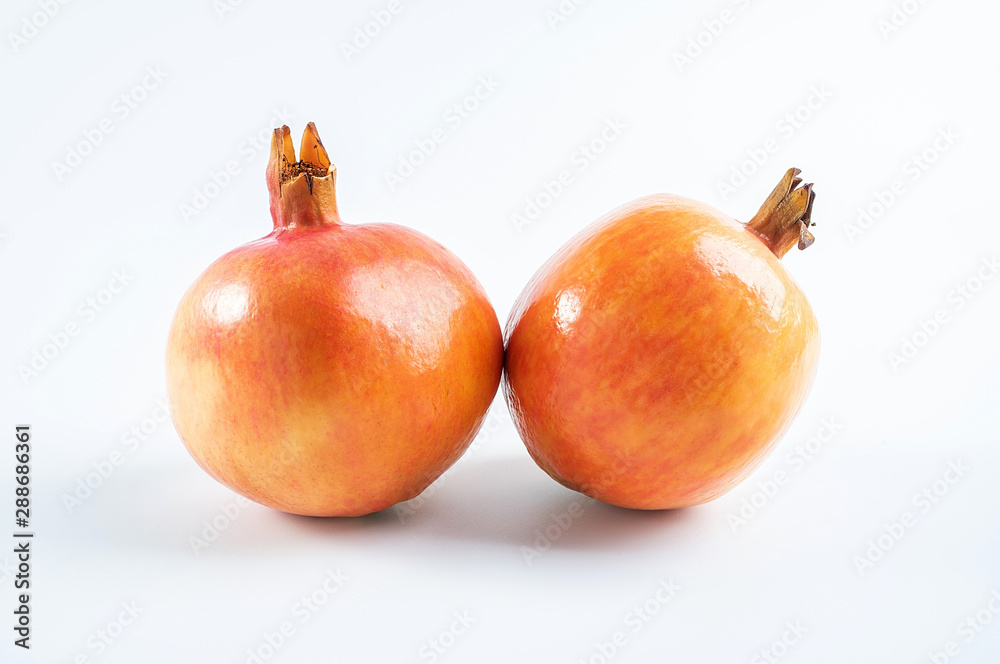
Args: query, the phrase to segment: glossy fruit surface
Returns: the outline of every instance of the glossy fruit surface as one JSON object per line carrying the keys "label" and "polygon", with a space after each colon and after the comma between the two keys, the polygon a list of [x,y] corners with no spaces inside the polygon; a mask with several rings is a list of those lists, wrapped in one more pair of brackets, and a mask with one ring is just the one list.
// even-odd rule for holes
{"label": "glossy fruit surface", "polygon": [[349,225],[340,220],[334,192],[335,172],[310,122],[296,162],[287,127],[275,131],[268,173],[274,233],[223,255],[202,274],[183,297],[170,330],[167,355],[168,390],[175,427],[198,464],[219,481],[254,501],[288,512],[319,516],[367,514],[416,496],[462,455],[478,430],[499,384],[503,353],[499,322],[482,288],[461,261],[439,244],[409,228],[388,224]]}
{"label": "glossy fruit surface", "polygon": [[765,458],[801,406],[814,378],[819,348],[818,324],[805,297],[778,259],[795,242],[803,249],[813,241],[808,231],[813,197],[810,184],[799,189],[798,170],[791,170],[750,224],[744,225],[706,205],[677,196],[659,195],[639,199],[614,211],[571,240],[534,277],[522,293],[508,321],[505,392],[517,429],[537,464],[563,485],[614,505],[641,509],[665,509],[699,504],[718,497],[738,484]]}

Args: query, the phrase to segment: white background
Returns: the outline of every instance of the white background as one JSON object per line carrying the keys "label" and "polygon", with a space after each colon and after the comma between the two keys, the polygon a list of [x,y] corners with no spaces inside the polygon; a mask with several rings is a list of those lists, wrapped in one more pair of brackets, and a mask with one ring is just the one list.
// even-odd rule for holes
{"label": "white background", "polygon": [[[0,273],[3,285],[0,383],[4,436],[0,509],[13,529],[13,426],[29,422],[33,431],[33,649],[13,647],[13,544],[1,546],[3,662],[246,662],[251,648],[278,662],[430,662],[430,639],[449,645],[436,662],[753,662],[765,648],[785,662],[927,662],[954,641],[950,663],[1000,662],[1000,619],[988,606],[1000,583],[998,280],[984,262],[1000,254],[1000,225],[992,208],[998,172],[997,3],[907,2],[898,30],[886,33],[892,1],[586,2],[553,26],[557,2],[404,1],[390,23],[349,59],[342,50],[388,1],[345,3],[247,1],[223,13],[211,2],[70,2],[45,21],[36,0],[5,0],[0,18],[3,158]],[[325,520],[294,517],[251,504],[230,521],[236,496],[195,467],[169,423],[153,420],[164,394],[163,353],[170,317],[185,288],[219,254],[270,232],[264,176],[266,154],[249,146],[275,126],[275,109],[286,116],[296,138],[314,120],[337,167],[341,213],[348,222],[391,221],[416,228],[448,246],[479,275],[502,320],[530,275],[565,241],[604,212],[641,195],[668,191],[697,198],[746,221],[789,165],[817,184],[815,246],[783,259],[816,310],[822,329],[821,367],[811,397],[775,453],[745,484],[709,505],[668,513],[638,513],[605,506],[563,489],[534,467],[498,398],[476,447],[419,500],[366,518]],[[512,219],[564,168],[573,183],[520,232]],[[438,126],[447,137],[402,184],[391,188],[385,178]],[[303,624],[295,605],[338,569],[347,581]],[[612,120],[626,126],[584,170],[573,159]],[[445,115],[475,91],[482,76],[497,84],[458,127]],[[34,355],[74,323],[78,332],[33,375],[24,374]],[[800,463],[790,459],[832,418],[837,431]],[[858,208],[878,209],[896,179],[899,193],[862,229]],[[273,654],[265,641],[287,620],[295,630]],[[230,160],[240,169],[221,190],[208,185]],[[475,620],[463,634],[445,638],[457,611]],[[121,631],[115,624],[125,601],[143,612]],[[109,280],[124,269],[130,283],[107,303]],[[112,128],[92,149],[80,145],[107,118]],[[906,338],[922,346],[902,363],[891,361]],[[742,165],[750,174],[728,195],[720,189]],[[67,174],[57,165],[78,149],[89,153]],[[929,336],[921,324],[942,309],[948,319]],[[212,520],[225,526],[196,554],[191,537],[210,537]],[[183,219],[199,191],[212,197],[197,215]],[[661,580],[679,586],[666,604],[655,600]],[[888,533],[909,512],[913,523],[895,540]],[[656,614],[637,624],[634,608],[646,604]],[[947,485],[950,462],[969,469]],[[106,479],[94,473],[121,455]],[[761,494],[779,472],[787,481]],[[101,630],[116,638],[98,650]],[[985,626],[957,631],[968,618]],[[86,300],[104,297],[99,313]],[[936,502],[914,498],[927,488]]]}

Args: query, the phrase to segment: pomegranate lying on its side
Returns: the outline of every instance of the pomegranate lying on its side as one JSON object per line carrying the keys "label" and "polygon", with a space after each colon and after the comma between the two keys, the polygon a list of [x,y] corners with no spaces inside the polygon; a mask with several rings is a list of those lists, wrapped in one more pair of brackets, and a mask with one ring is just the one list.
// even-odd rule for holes
{"label": "pomegranate lying on its side", "polygon": [[801,186],[797,168],[788,172],[754,218],[745,226],[709,206],[677,196],[657,195],[639,199],[612,212],[572,239],[535,275],[516,303],[507,325],[505,393],[518,431],[537,464],[563,485],[614,505],[643,509],[661,509],[695,505],[720,496],[745,478],[767,455],[800,408],[814,378],[819,348],[818,325],[804,294],[778,261],[793,244],[805,249],[814,240],[808,230],[813,200],[812,185]]}

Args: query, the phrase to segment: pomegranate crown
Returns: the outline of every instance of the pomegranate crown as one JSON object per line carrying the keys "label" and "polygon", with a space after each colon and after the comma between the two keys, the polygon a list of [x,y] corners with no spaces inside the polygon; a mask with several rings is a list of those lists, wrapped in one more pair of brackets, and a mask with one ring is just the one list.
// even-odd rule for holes
{"label": "pomegranate crown", "polygon": [[277,128],[273,132],[266,179],[270,197],[270,206],[275,230],[285,230],[301,227],[335,225],[340,223],[335,191],[336,167],[332,164],[319,136],[315,123],[309,122],[304,130],[297,160],[288,125]]}
{"label": "pomegranate crown", "polygon": [[815,195],[812,182],[801,186],[800,169],[791,167],[772,191],[759,210],[747,226],[759,235],[777,257],[781,258],[794,245],[803,250],[811,245],[815,239],[809,228],[815,225],[811,218]]}

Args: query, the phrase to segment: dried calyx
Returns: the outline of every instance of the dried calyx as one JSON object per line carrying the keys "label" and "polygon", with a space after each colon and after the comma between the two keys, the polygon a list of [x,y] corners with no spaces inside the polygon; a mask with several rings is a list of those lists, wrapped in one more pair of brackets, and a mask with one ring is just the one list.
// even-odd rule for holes
{"label": "dried calyx", "polygon": [[299,227],[318,226],[341,223],[337,207],[335,190],[336,168],[332,165],[314,124],[310,122],[303,133],[297,160],[288,126],[275,129],[272,138],[270,157],[267,170],[267,182],[270,195],[270,205],[275,229],[290,229]]}
{"label": "dried calyx", "polygon": [[811,220],[812,209],[815,196],[812,183],[801,185],[800,169],[791,168],[786,173],[747,226],[759,235],[777,257],[781,258],[796,244],[801,251],[810,246],[815,239],[808,227],[815,225]]}

